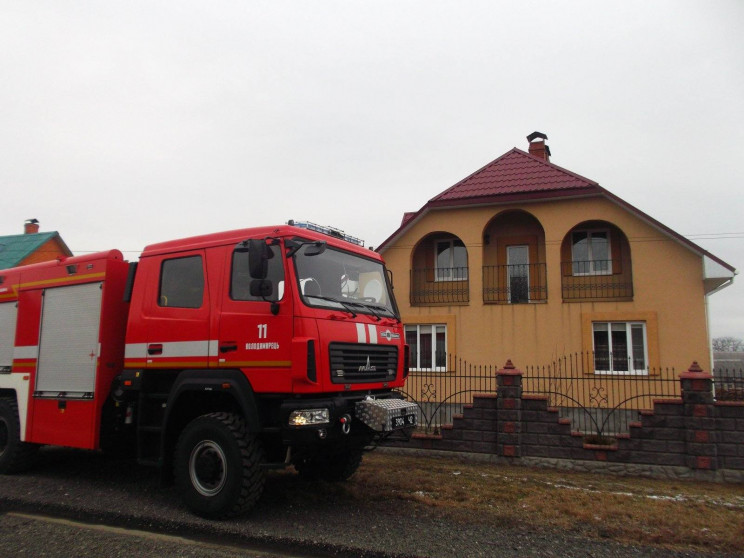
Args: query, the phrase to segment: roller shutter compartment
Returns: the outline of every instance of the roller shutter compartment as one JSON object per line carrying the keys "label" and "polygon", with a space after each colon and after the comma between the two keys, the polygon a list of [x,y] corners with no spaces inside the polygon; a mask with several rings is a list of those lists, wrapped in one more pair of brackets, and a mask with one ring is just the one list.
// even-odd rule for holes
{"label": "roller shutter compartment", "polygon": [[99,337],[102,291],[102,282],[46,289],[44,293],[41,323],[38,370],[36,392],[46,394],[63,392],[70,396],[84,396],[93,393],[95,386],[95,376],[99,351]]}
{"label": "roller shutter compartment", "polygon": [[9,371],[12,366],[15,338],[17,315],[17,303],[15,302],[0,303],[0,372]]}

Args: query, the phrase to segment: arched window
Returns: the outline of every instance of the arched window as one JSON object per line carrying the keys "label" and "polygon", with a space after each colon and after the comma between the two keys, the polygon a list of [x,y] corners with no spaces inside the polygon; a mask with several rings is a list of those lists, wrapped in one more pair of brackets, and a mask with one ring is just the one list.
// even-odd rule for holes
{"label": "arched window", "polygon": [[609,229],[599,229],[584,229],[574,230],[571,237],[572,249],[572,269],[573,275],[612,275],[611,237]]}
{"label": "arched window", "polygon": [[469,302],[469,282],[468,253],[467,248],[461,239],[450,233],[442,231],[432,233],[426,236],[417,244],[412,253],[410,292],[410,300],[412,305],[462,304]]}
{"label": "arched window", "polygon": [[524,210],[506,210],[495,216],[483,230],[483,303],[510,304],[522,304],[547,301],[547,271],[545,261],[545,234],[542,226],[537,218]]}
{"label": "arched window", "polygon": [[437,240],[435,244],[436,253],[435,258],[436,265],[435,270],[435,281],[459,281],[468,279],[468,272],[467,251],[462,241],[457,238],[448,238],[450,239]]}
{"label": "arched window", "polygon": [[617,226],[605,221],[587,221],[576,226],[564,236],[561,248],[562,270],[562,292],[564,301],[599,300],[630,300],[633,296],[633,283],[630,247],[627,237]]}

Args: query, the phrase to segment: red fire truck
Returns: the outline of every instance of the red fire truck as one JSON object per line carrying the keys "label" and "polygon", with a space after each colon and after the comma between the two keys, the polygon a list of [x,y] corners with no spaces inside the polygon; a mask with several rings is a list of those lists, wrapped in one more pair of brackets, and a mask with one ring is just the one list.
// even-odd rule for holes
{"label": "red fire truck", "polygon": [[360,466],[362,452],[393,432],[408,432],[416,423],[415,406],[400,399],[393,390],[403,385],[407,372],[408,354],[390,277],[379,255],[338,230],[290,221],[288,225],[238,230],[154,244],[145,248],[137,263],[129,263],[115,250],[0,271],[0,473],[13,473],[27,468],[40,444],[135,454],[140,463],[159,466],[163,480],[175,482],[188,508],[207,517],[229,517],[245,512],[261,497],[266,468],[293,466],[305,477],[344,481]]}

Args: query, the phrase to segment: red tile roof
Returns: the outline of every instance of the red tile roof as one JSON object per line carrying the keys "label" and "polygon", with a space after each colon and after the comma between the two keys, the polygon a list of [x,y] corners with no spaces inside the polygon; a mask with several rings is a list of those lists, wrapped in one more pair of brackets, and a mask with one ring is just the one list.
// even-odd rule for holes
{"label": "red tile roof", "polygon": [[456,205],[460,202],[471,203],[478,201],[492,201],[503,196],[524,198],[526,194],[542,194],[565,195],[569,193],[596,193],[598,189],[597,183],[518,149],[513,149],[446,190],[430,200],[429,204],[438,206],[445,205]]}
{"label": "red tile roof", "polygon": [[596,182],[519,149],[514,148],[431,199],[419,211],[405,213],[399,228],[377,247],[377,251],[382,253],[409,227],[431,210],[468,205],[498,204],[580,196],[600,195],[621,206],[658,230],[676,240],[699,255],[707,256],[735,274],[735,268],[605,189]]}

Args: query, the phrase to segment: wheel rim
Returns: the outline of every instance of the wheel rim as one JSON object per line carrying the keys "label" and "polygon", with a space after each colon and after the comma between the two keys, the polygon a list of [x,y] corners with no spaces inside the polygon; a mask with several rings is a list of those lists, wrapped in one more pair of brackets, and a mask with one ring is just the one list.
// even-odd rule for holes
{"label": "wheel rim", "polygon": [[9,440],[9,429],[6,420],[0,418],[0,455],[4,454],[8,446]]}
{"label": "wheel rim", "polygon": [[196,445],[192,450],[189,461],[189,473],[192,485],[201,495],[209,497],[218,494],[224,486],[227,478],[227,462],[224,452],[220,446],[213,441],[205,440]]}

